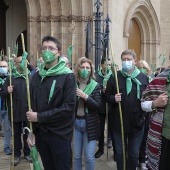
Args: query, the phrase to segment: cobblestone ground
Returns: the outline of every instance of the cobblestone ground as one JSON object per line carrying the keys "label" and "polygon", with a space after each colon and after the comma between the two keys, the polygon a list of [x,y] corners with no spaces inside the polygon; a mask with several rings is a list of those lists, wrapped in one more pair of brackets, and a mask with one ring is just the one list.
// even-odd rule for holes
{"label": "cobblestone ground", "polygon": [[[105,152],[100,158],[96,159],[95,166],[95,170],[117,170],[116,165],[116,164],[113,160],[113,153],[112,148],[110,149],[108,149],[108,161],[107,158],[107,149],[105,146]],[[10,166],[11,156],[5,155],[3,151],[3,133],[4,132],[0,131],[0,170],[10,170]],[[23,157],[23,155],[22,154],[20,161],[20,162],[16,167],[15,165],[14,170],[33,170],[32,165],[33,164],[28,163]],[[83,170],[85,170],[84,165],[84,161],[83,164]],[[96,146],[96,152],[98,148]]]}

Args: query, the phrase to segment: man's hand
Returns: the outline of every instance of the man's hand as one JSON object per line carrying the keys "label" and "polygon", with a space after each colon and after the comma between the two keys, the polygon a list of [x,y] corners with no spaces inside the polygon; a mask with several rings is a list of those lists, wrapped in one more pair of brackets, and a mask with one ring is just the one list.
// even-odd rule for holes
{"label": "man's hand", "polygon": [[9,86],[7,87],[8,93],[12,93],[13,91],[13,86]]}
{"label": "man's hand", "polygon": [[26,115],[29,122],[38,122],[37,116],[37,112],[28,111],[27,113],[26,111]]}
{"label": "man's hand", "polygon": [[82,90],[77,88],[76,93],[77,96],[80,97],[85,100],[88,98],[88,95],[82,91]]}
{"label": "man's hand", "polygon": [[35,137],[32,133],[32,138],[34,139],[31,140],[29,135],[28,134],[27,142],[30,149],[31,151],[31,149],[35,144]]}
{"label": "man's hand", "polygon": [[167,92],[164,93],[158,96],[158,98],[152,102],[152,108],[154,108],[161,107],[161,108],[166,106],[168,102],[168,97]]}
{"label": "man's hand", "polygon": [[121,97],[122,93],[119,93],[115,95],[115,99],[116,103],[120,102],[121,101]]}

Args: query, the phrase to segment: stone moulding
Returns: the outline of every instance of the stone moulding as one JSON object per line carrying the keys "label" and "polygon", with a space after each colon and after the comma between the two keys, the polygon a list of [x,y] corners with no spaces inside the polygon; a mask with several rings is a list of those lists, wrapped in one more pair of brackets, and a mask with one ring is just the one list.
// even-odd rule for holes
{"label": "stone moulding", "polygon": [[28,22],[73,22],[71,21],[78,22],[88,22],[88,20],[92,22],[94,20],[94,16],[90,15],[92,16],[79,16],[71,15],[67,16],[61,15],[57,16],[51,15],[49,16],[28,16],[27,19]]}

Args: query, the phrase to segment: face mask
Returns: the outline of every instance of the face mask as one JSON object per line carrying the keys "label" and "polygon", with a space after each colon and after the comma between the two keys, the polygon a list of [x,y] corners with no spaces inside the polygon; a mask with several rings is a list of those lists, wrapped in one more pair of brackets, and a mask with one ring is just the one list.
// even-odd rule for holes
{"label": "face mask", "polygon": [[146,70],[147,69],[142,68],[138,70],[141,70],[139,71],[145,74],[147,73]]}
{"label": "face mask", "polygon": [[88,78],[89,72],[88,70],[84,69],[83,70],[79,70],[79,74],[81,78],[85,79]]}
{"label": "face mask", "polygon": [[126,72],[130,71],[130,69],[131,71],[133,67],[132,62],[133,61],[123,61],[122,64],[122,69]]}
{"label": "face mask", "polygon": [[108,74],[111,69],[111,67],[106,67],[108,68],[103,68],[103,72],[104,70],[106,73],[106,70]]}
{"label": "face mask", "polygon": [[49,64],[53,62],[56,58],[55,59],[55,54],[50,51],[46,50],[42,53],[42,57],[45,63]]}
{"label": "face mask", "polygon": [[8,69],[6,68],[0,68],[0,74],[2,74],[7,75]]}

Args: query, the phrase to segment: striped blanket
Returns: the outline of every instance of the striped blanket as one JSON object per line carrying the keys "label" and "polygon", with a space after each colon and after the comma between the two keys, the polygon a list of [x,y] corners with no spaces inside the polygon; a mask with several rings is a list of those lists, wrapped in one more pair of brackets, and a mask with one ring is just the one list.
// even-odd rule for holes
{"label": "striped blanket", "polygon": [[[164,108],[157,108],[157,110],[152,112],[149,127],[147,142],[147,149],[148,163],[148,167],[152,170],[158,170],[159,168],[159,164],[161,152],[162,126],[163,122]],[[152,81],[149,84],[143,94],[141,101],[148,101],[155,100],[158,96],[166,91],[166,86],[167,80],[168,74],[169,76],[170,67],[169,67],[159,75]]]}

